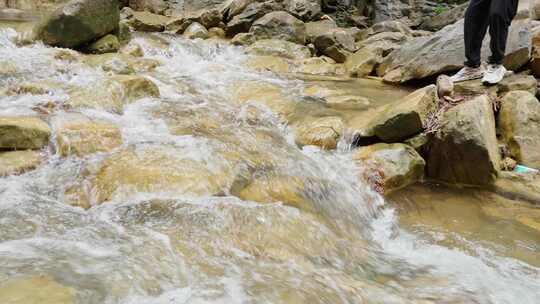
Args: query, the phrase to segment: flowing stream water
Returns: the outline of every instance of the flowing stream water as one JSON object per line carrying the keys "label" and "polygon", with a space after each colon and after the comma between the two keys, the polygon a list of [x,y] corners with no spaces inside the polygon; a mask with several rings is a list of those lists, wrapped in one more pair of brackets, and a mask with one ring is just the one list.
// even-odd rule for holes
{"label": "flowing stream water", "polygon": [[[139,35],[133,39],[143,47],[145,57],[163,62],[154,71],[140,72],[158,85],[161,97],[137,99],[118,112],[97,107],[65,108],[71,91],[90,89],[98,99],[108,72],[86,60],[66,60],[56,55],[61,50],[37,44],[16,46],[17,32],[4,28],[0,32],[0,64],[10,65],[15,72],[0,77],[0,87],[7,88],[25,82],[54,83],[53,89],[42,95],[20,94],[0,96],[0,115],[33,115],[45,105],[54,105],[54,113],[46,117],[55,132],[56,122],[79,112],[90,118],[115,124],[121,128],[123,145],[108,153],[98,153],[83,157],[58,155],[54,135],[50,147],[42,151],[44,163],[35,170],[21,175],[0,178],[0,299],[14,299],[28,293],[39,294],[40,303],[464,303],[540,303],[539,237],[528,229],[522,243],[527,257],[505,254],[505,247],[495,240],[489,243],[445,230],[433,231],[428,235],[399,222],[399,208],[385,200],[358,179],[358,165],[353,162],[347,138],[343,139],[336,151],[325,152],[314,148],[297,148],[291,130],[253,94],[246,103],[236,103],[230,90],[240,83],[261,84],[279,87],[282,94],[293,100],[297,114],[309,114],[317,109],[301,96],[308,82],[255,71],[245,64],[249,56],[240,49],[218,41],[192,41],[165,35]],[[189,180],[172,188],[161,188],[158,180],[141,192],[132,188],[118,189],[100,205],[96,197],[89,198],[94,207],[86,210],[66,204],[65,190],[74,183],[86,185],[91,196],[96,169],[111,156],[127,149],[136,154],[156,155],[159,170],[184,170]],[[302,184],[302,200],[310,205],[299,209],[279,203],[263,204],[240,199],[236,187],[247,180],[279,181],[279,185]],[[371,97],[381,102],[391,101],[406,92],[388,90],[367,81],[357,83],[356,92],[373,92]],[[204,168],[200,173],[176,167],[176,162],[202,164]],[[121,174],[138,178],[139,170],[128,166]],[[399,195],[393,202],[420,199],[414,196]],[[451,235],[459,241],[444,243]],[[329,87],[343,84],[328,82]]]}

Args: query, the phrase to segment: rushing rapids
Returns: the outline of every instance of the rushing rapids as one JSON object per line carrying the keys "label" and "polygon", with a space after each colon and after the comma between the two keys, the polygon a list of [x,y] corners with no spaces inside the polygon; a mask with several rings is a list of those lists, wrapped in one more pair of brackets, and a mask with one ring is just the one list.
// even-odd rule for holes
{"label": "rushing rapids", "polygon": [[[352,159],[347,136],[339,142],[337,151],[329,152],[309,147],[297,148],[294,135],[281,117],[316,116],[320,108],[301,93],[309,83],[251,69],[248,56],[240,49],[218,41],[190,41],[166,35],[139,35],[133,40],[142,47],[144,58],[126,60],[121,55],[85,56],[37,44],[17,47],[15,30],[0,30],[0,87],[7,89],[25,83],[46,85],[47,90],[36,92],[1,93],[0,115],[43,115],[53,129],[50,147],[42,151],[43,163],[36,170],[0,179],[0,302],[32,295],[42,303],[540,303],[540,262],[538,234],[526,238],[521,244],[532,258],[525,259],[506,255],[504,245],[491,245],[443,230],[427,236],[402,229],[397,210],[358,179],[358,169]],[[120,130],[121,142],[96,153],[59,153],[60,125],[75,115],[114,125]],[[115,85],[107,85],[109,79],[128,70],[155,83],[160,93],[121,97],[122,103],[113,102]],[[287,103],[274,103],[276,98],[287,98]],[[260,203],[270,199],[286,203]],[[152,62],[159,65],[154,69],[146,67]],[[73,204],[72,192],[79,193]],[[386,96],[377,92],[382,103]]]}

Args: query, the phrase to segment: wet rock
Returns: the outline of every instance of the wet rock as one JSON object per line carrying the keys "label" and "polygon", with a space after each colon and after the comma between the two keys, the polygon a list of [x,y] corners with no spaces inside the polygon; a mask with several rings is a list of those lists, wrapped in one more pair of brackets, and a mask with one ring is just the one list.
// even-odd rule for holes
{"label": "wet rock", "polygon": [[187,158],[179,148],[161,145],[159,146],[147,146],[136,148],[129,148],[118,152],[104,160],[97,172],[93,185],[93,190],[96,195],[96,203],[101,203],[116,198],[122,198],[137,192],[166,192],[178,195],[209,196],[220,194],[228,190],[232,184],[234,175],[225,169],[216,171],[216,168],[209,166],[204,161]]}
{"label": "wet rock", "polygon": [[306,184],[304,180],[298,177],[284,176],[277,176],[275,177],[264,177],[257,179],[252,182],[245,188],[238,193],[238,197],[244,200],[253,201],[261,203],[276,203],[281,202],[287,205],[306,211],[314,211],[314,205],[312,201],[307,198],[306,191]]}
{"label": "wet rock", "polygon": [[306,28],[304,23],[300,20],[286,12],[283,11],[271,12],[254,22],[249,31],[259,40],[266,39],[273,39],[284,40],[304,45],[306,42]]}
{"label": "wet rock", "polygon": [[165,26],[165,31],[172,32],[178,34],[182,34],[188,27],[194,23],[198,23],[207,29],[214,27],[219,27],[222,19],[221,11],[215,8],[210,9],[205,9],[194,12],[190,12],[183,16],[170,20]]}
{"label": "wet rock", "polygon": [[303,60],[300,64],[300,68],[296,71],[305,74],[326,76],[339,75],[345,75],[345,67],[341,64],[336,64],[333,60],[329,61],[324,59],[321,57],[314,57]]}
{"label": "wet rock", "polygon": [[170,18],[160,15],[155,14],[148,12],[134,12],[133,17],[129,20],[129,24],[134,30],[144,32],[163,32],[166,26],[170,20]]}
{"label": "wet rock", "polygon": [[376,66],[382,62],[383,58],[383,49],[381,48],[368,46],[368,47],[363,48],[347,58],[345,65],[348,71],[350,76],[359,77],[364,77],[370,75],[374,70]]}
{"label": "wet rock", "polygon": [[0,286],[0,303],[6,303],[15,304],[19,303],[30,304],[41,304],[45,303],[66,304],[72,304],[76,303],[76,291],[72,288],[60,284],[51,278],[44,276],[35,276],[35,277],[15,279],[9,280]]}
{"label": "wet rock", "polygon": [[187,28],[183,34],[185,38],[192,39],[207,39],[209,38],[209,34],[206,28],[200,24],[196,22],[194,22]]}
{"label": "wet rock", "polygon": [[[420,79],[439,74],[456,71],[463,66],[464,56],[463,33],[463,21],[460,21],[455,24],[448,26],[431,36],[425,37],[418,37],[410,40],[399,49],[391,53],[378,68],[377,74],[384,77],[385,81],[393,83],[401,83],[415,79]],[[529,21],[525,20],[517,20],[512,23],[510,31],[507,50],[507,54],[504,62],[506,67],[511,70],[517,70],[529,61],[530,45]],[[489,39],[485,39],[482,54],[483,58],[487,58],[489,46]]]}
{"label": "wet rock", "polygon": [[376,111],[378,112],[371,122],[374,135],[383,141],[388,143],[399,142],[420,133],[424,130],[424,126],[429,114],[436,110],[436,87],[432,85],[416,91],[396,102],[386,105]]}
{"label": "wet rock", "polygon": [[284,120],[295,111],[295,101],[285,94],[282,89],[278,86],[267,83],[263,83],[252,81],[245,81],[234,84],[230,89],[231,94],[231,101],[238,106],[253,102],[254,103],[264,105],[274,113]]}
{"label": "wet rock", "polygon": [[116,52],[118,51],[120,47],[120,43],[117,37],[113,35],[109,34],[98,40],[89,45],[85,50],[90,53],[98,54],[111,53]]}
{"label": "wet rock", "polygon": [[104,36],[109,33],[115,30],[118,26],[120,16],[117,1],[113,0],[74,0],[62,5],[36,27],[35,32],[36,39],[41,40],[45,43],[54,46],[72,48],[78,47],[84,44]]}
{"label": "wet rock", "polygon": [[430,31],[436,31],[440,30],[446,26],[453,24],[463,18],[464,18],[465,12],[469,4],[470,3],[465,3],[456,7],[436,15],[426,18],[419,27],[420,29]]}
{"label": "wet rock", "polygon": [[420,153],[422,153],[424,148],[425,147],[426,147],[429,142],[429,137],[426,133],[422,133],[415,136],[404,141],[404,143],[410,146]]}
{"label": "wet rock", "polygon": [[22,150],[20,151],[16,151],[0,152],[0,177],[11,175],[21,174],[34,169],[41,164],[41,157],[39,151],[29,150]]}
{"label": "wet rock", "polygon": [[308,48],[302,45],[282,40],[271,39],[267,40],[260,40],[251,45],[247,50],[250,54],[265,56],[276,56],[291,59],[301,59],[310,58],[311,54]]}
{"label": "wet rock", "polygon": [[368,98],[360,96],[354,95],[337,95],[335,96],[329,96],[325,98],[326,103],[325,103],[328,107],[339,110],[365,110],[371,107],[371,102]]}
{"label": "wet rock", "polygon": [[346,31],[342,29],[336,29],[316,37],[314,41],[314,44],[317,50],[318,54],[327,56],[339,63],[344,63],[348,57],[355,51],[354,37]]}
{"label": "wet rock", "polygon": [[449,183],[471,185],[485,185],[493,183],[498,176],[500,165],[500,159],[495,129],[495,121],[491,101],[484,95],[460,104],[447,111],[442,118],[441,127],[430,142],[430,147],[427,161],[428,175],[433,178]]}
{"label": "wet rock", "polygon": [[109,152],[118,147],[122,144],[122,137],[120,129],[115,125],[110,123],[99,121],[94,121],[84,116],[73,114],[66,117],[57,117],[55,123],[55,130],[58,153],[62,156],[67,156],[71,155],[82,156],[99,152]]}
{"label": "wet rock", "polygon": [[240,33],[233,37],[234,38],[230,41],[234,45],[244,46],[248,46],[252,44],[256,41],[256,37],[251,33]]}
{"label": "wet rock", "polygon": [[498,125],[504,141],[505,141],[511,156],[517,160],[520,164],[531,167],[540,169],[540,102],[531,93],[524,91],[512,91],[505,95],[502,99],[498,120]]}
{"label": "wet rock", "polygon": [[437,93],[439,98],[450,97],[452,97],[454,93],[454,83],[451,78],[445,75],[440,75],[437,79],[437,84],[436,82],[437,88]]}
{"label": "wet rock", "polygon": [[0,150],[15,150],[36,149],[40,149],[47,145],[48,143],[51,132],[49,126],[44,121],[37,117],[29,116],[0,116]]}
{"label": "wet rock", "polygon": [[421,180],[424,175],[425,162],[415,149],[405,144],[381,144],[377,144],[360,148],[354,153],[353,158],[363,170],[363,175],[372,185],[375,188],[386,194],[415,183]]}
{"label": "wet rock", "polygon": [[280,57],[270,56],[253,56],[246,61],[245,66],[256,71],[267,72],[271,72],[281,74],[288,73],[292,71],[291,63],[288,59]]}
{"label": "wet rock", "polygon": [[87,89],[76,91],[71,94],[68,103],[71,107],[78,108],[83,108],[87,107],[94,108],[99,108],[114,112],[121,113],[125,105],[142,98],[151,97],[160,97],[159,87],[150,80],[142,76],[128,75],[117,75],[112,77],[100,85],[101,90]]}
{"label": "wet rock", "polygon": [[124,45],[128,43],[131,39],[132,38],[131,29],[127,21],[122,19],[119,23],[118,27],[113,33],[118,39],[120,45]]}
{"label": "wet rock", "polygon": [[225,32],[222,28],[214,27],[208,29],[209,36],[210,38],[223,39],[226,37],[226,33]]}
{"label": "wet rock", "polygon": [[142,57],[144,56],[144,52],[142,48],[139,44],[135,43],[130,43],[121,49],[121,53],[124,54],[135,57]]}
{"label": "wet rock", "polygon": [[540,204],[540,175],[528,174],[521,174],[513,172],[501,172],[499,177],[492,187],[495,192],[504,197],[514,200],[520,200],[535,204]]}
{"label": "wet rock", "polygon": [[295,134],[297,145],[302,146],[310,145],[317,146],[323,149],[331,150],[336,148],[338,142],[344,131],[344,125],[342,119],[338,117],[322,117],[320,118],[307,118],[293,124],[292,128]]}
{"label": "wet rock", "polygon": [[305,23],[306,28],[306,32],[307,42],[312,43],[314,42],[315,38],[333,30],[339,27],[337,25],[334,20],[322,20],[320,21],[309,22]]}

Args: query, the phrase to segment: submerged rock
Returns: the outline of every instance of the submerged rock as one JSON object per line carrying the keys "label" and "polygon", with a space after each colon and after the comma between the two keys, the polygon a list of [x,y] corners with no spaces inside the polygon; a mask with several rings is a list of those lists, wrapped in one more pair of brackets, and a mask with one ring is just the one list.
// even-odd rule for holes
{"label": "submerged rock", "polygon": [[205,161],[188,158],[181,150],[172,146],[146,146],[138,148],[128,148],[118,152],[104,160],[96,174],[93,184],[93,190],[96,194],[96,203],[101,203],[116,198],[127,197],[130,193],[141,192],[165,192],[185,195],[204,196],[216,195],[227,191],[233,183],[235,176],[226,169],[215,171],[216,168],[209,166]]}
{"label": "submerged rock", "polygon": [[540,101],[533,95],[525,91],[511,91],[502,98],[498,121],[498,125],[504,141],[505,141],[511,156],[515,158],[520,164],[531,167],[540,169]]}
{"label": "submerged rock", "polygon": [[462,103],[447,111],[442,118],[441,127],[432,139],[430,143],[427,161],[428,175],[433,178],[450,183],[470,185],[485,185],[493,183],[497,178],[500,167],[500,158],[495,128],[495,119],[491,102],[487,96],[483,95],[472,100]]}
{"label": "submerged rock", "polygon": [[415,183],[421,180],[424,175],[425,162],[415,149],[405,144],[384,144],[382,143],[360,148],[353,155],[354,160],[357,161],[362,169],[364,178],[371,183],[374,188],[386,194]]}
{"label": "submerged rock", "polygon": [[64,304],[72,304],[76,303],[76,291],[72,288],[62,285],[49,277],[43,276],[36,276],[34,277],[8,280],[7,282],[3,282],[0,288],[0,303],[21,304],[41,304],[45,303]]}
{"label": "submerged rock", "polygon": [[117,37],[114,35],[109,34],[98,40],[94,42],[84,49],[88,52],[96,54],[100,54],[116,52],[118,51],[120,47],[120,43]]}
{"label": "submerged rock", "polygon": [[82,45],[104,36],[113,31],[118,27],[120,16],[117,0],[72,0],[61,6],[35,28],[36,39],[42,40],[45,43],[54,46],[72,48],[78,47]]}
{"label": "submerged rock", "polygon": [[294,124],[292,127],[295,133],[296,139],[296,143],[300,146],[312,145],[321,147],[323,149],[329,149],[327,150],[335,149],[339,140],[343,133],[344,129],[344,124],[341,118],[333,116],[335,117],[306,118]]}
{"label": "submerged rock", "polygon": [[266,56],[276,56],[291,59],[303,59],[310,58],[311,54],[308,48],[302,45],[286,41],[273,39],[267,40],[260,40],[251,45],[247,50],[249,53],[257,55]]}
{"label": "submerged rock", "polygon": [[41,156],[39,151],[31,150],[22,150],[20,151],[16,151],[0,152],[0,177],[17,174],[21,174],[34,169],[41,164]]}
{"label": "submerged rock", "polygon": [[285,204],[305,211],[314,211],[314,203],[306,196],[306,183],[302,178],[287,176],[277,176],[273,177],[264,177],[254,180],[237,194],[238,197],[244,200],[253,201],[261,203],[276,203],[281,202]]}
{"label": "submerged rock", "polygon": [[159,97],[160,93],[159,89],[155,83],[145,77],[132,75],[116,75],[102,83],[100,90],[88,89],[79,90],[71,93],[68,103],[71,107],[79,108],[83,107],[100,108],[118,113],[122,112],[124,105],[142,98],[151,97]]}
{"label": "submerged rock", "polygon": [[95,121],[81,115],[69,115],[66,117],[58,117],[55,123],[55,130],[58,152],[62,156],[74,155],[81,156],[99,152],[108,152],[118,147],[122,144],[122,137],[120,129],[113,124],[105,122]]}
{"label": "submerged rock", "polygon": [[47,145],[50,137],[51,131],[48,125],[44,121],[37,117],[29,116],[2,116],[0,119],[0,149],[5,150],[15,150],[36,149],[40,149]]}

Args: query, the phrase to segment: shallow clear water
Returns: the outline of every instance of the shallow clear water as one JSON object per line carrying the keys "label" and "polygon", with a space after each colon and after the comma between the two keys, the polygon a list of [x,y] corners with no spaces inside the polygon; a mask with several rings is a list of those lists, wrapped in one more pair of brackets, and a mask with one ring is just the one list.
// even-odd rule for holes
{"label": "shallow clear water", "polygon": [[[494,242],[487,244],[458,231],[459,236],[468,249],[439,241],[399,221],[398,209],[360,182],[345,139],[337,151],[326,152],[311,148],[299,149],[294,143],[294,135],[279,117],[258,101],[264,96],[255,95],[246,103],[238,103],[230,89],[239,83],[269,84],[276,87],[293,102],[295,114],[326,111],[302,96],[303,89],[311,83],[254,71],[244,65],[247,56],[240,49],[218,42],[187,41],[180,38],[161,35],[136,36],[135,40],[143,47],[146,58],[156,59],[164,63],[154,71],[142,73],[158,85],[162,97],[140,99],[126,105],[121,112],[96,108],[71,109],[61,106],[68,101],[70,92],[92,88],[99,99],[103,82],[110,76],[98,65],[88,65],[92,58],[85,57],[72,61],[57,59],[58,50],[38,44],[21,47],[14,45],[16,32],[0,29],[0,62],[12,64],[12,72],[0,76],[0,87],[12,87],[24,82],[46,82],[56,84],[46,95],[0,95],[0,115],[33,114],[46,103],[56,105],[53,115],[45,116],[55,130],[55,121],[75,112],[118,125],[122,133],[123,145],[110,153],[99,153],[85,157],[59,157],[54,142],[43,153],[46,162],[36,170],[25,174],[0,179],[0,298],[27,292],[39,284],[51,289],[58,288],[31,278],[42,276],[69,291],[66,302],[83,303],[540,303],[540,274],[537,235],[523,240],[531,248],[525,256],[507,254]],[[85,185],[91,195],[96,170],[109,156],[130,148],[137,153],[166,153],[170,159],[204,165],[205,177],[195,182],[195,188],[160,188],[157,180],[150,191],[118,190],[101,205],[95,197],[90,199],[94,206],[87,211],[66,204],[65,190],[74,184]],[[262,204],[240,199],[234,185],[253,179],[268,181],[280,180],[286,185],[302,183],[302,200],[310,203],[300,210],[280,203]],[[385,102],[384,95],[369,96],[369,87],[358,86],[354,92]],[[388,103],[403,93],[391,91]],[[39,303],[59,303],[46,296]],[[207,191],[215,186],[214,179],[219,189],[210,196]],[[496,225],[491,221],[483,221],[484,226]],[[123,173],[137,174],[137,168]],[[255,109],[256,120],[248,114]],[[326,82],[331,88],[341,84]]]}

